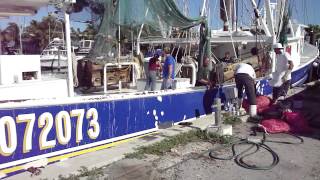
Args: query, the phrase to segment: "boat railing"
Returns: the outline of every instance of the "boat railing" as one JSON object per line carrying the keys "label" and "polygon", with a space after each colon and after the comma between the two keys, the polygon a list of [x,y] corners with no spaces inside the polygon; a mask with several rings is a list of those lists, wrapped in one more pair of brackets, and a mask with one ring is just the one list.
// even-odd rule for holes
{"label": "boat railing", "polygon": [[[115,66],[120,69],[124,66],[132,66],[132,85],[135,86],[136,84],[135,79],[136,81],[135,73],[136,69],[138,69],[136,64],[131,62],[124,62],[120,63],[107,63],[104,65],[103,72],[103,79],[104,93],[107,93],[108,89],[107,87],[108,85],[108,80],[107,73],[108,67],[115,67]],[[120,78],[118,84],[118,90],[121,91],[122,89],[122,82]]]}
{"label": "boat railing", "polygon": [[195,65],[190,63],[191,64],[183,64],[181,68],[184,67],[190,67],[192,70],[192,76],[191,83],[192,87],[194,87],[196,83],[196,75],[197,73]]}

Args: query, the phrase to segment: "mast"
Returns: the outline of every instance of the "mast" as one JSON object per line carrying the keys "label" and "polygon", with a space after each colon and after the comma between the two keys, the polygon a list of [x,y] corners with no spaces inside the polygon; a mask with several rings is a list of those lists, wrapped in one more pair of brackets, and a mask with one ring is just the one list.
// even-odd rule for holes
{"label": "mast", "polygon": [[[197,78],[204,70],[203,61],[205,57],[206,57],[210,59],[211,55],[210,33],[208,26],[208,24],[207,17],[204,21],[200,26],[200,37],[199,48],[198,67],[198,74]],[[204,0],[203,3],[201,14],[202,17],[205,18],[207,11],[206,13],[206,8],[208,3],[207,0]],[[210,71],[212,68],[212,63],[210,60],[207,69],[208,68]]]}
{"label": "mast", "polygon": [[277,39],[280,38],[280,33],[282,30],[283,22],[284,24],[283,18],[285,14],[286,2],[286,0],[280,0],[280,4],[277,4],[279,13],[277,16],[278,20],[277,29]]}
{"label": "mast", "polygon": [[251,0],[252,5],[254,9],[255,16],[257,20],[258,26],[262,26],[262,27],[265,32],[266,36],[270,37],[271,35],[269,30],[266,24],[263,20],[261,16],[256,3],[255,0]]}
{"label": "mast", "polygon": [[189,14],[189,1],[187,0],[183,0],[183,12],[185,16],[188,16]]}
{"label": "mast", "polygon": [[[137,54],[138,56],[140,53],[140,39],[144,25],[144,23],[143,23],[140,28],[137,38],[137,42],[136,46],[137,50],[136,48]],[[149,8],[147,8],[145,13],[145,17],[144,18],[148,15]]]}
{"label": "mast", "polygon": [[201,12],[200,16],[203,16],[201,17],[205,16],[207,3],[207,0],[203,0],[203,3]]}
{"label": "mast", "polygon": [[238,31],[238,9],[239,7],[238,0],[234,0],[236,1],[235,6],[236,7],[235,9],[236,13],[235,11],[236,17],[236,31]]}
{"label": "mast", "polygon": [[237,11],[236,6],[237,0],[233,0],[232,5],[232,11],[233,9],[232,13],[233,17],[232,15],[232,30],[235,31],[236,29],[237,20],[236,22],[237,14],[236,16]]}
{"label": "mast", "polygon": [[272,17],[273,17],[272,13],[271,8],[270,0],[265,0],[265,4],[266,18],[266,23],[267,23],[270,34],[272,37],[272,42],[273,44],[276,43],[276,38],[274,28],[274,22]]}
{"label": "mast", "polygon": [[[229,25],[230,25],[229,21],[233,21],[233,16],[230,16],[234,13],[231,11],[233,4],[233,0],[220,0],[220,17],[223,22],[223,31],[228,31],[229,29]],[[233,23],[232,24],[233,26]]]}

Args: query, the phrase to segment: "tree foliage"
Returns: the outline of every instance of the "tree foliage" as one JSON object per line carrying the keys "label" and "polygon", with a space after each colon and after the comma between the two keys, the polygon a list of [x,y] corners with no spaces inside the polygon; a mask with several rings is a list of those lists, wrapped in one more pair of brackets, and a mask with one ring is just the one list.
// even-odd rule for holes
{"label": "tree foliage", "polygon": [[309,24],[308,26],[310,27],[306,30],[310,31],[308,32],[313,31],[314,34],[320,34],[320,25],[314,24]]}
{"label": "tree foliage", "polygon": [[24,38],[28,38],[30,39],[37,40],[38,43],[39,41],[39,46],[42,51],[48,44],[51,39],[56,38],[60,38],[60,39],[64,38],[64,30],[65,32],[64,25],[64,21],[59,19],[54,16],[49,15],[42,18],[43,19],[39,22],[35,20],[31,21],[29,26],[27,26],[23,35]]}
{"label": "tree foliage", "polygon": [[[30,41],[35,47],[40,48],[35,52],[40,53],[49,43],[54,38],[58,38],[62,39],[65,38],[65,32],[64,21],[54,16],[50,15],[43,17],[41,21],[32,20],[29,25],[25,27],[22,33],[22,40],[25,46],[30,46]],[[79,28],[77,29],[71,28],[71,36],[72,42],[77,42],[83,39],[88,39],[93,40],[96,34],[97,34],[97,30],[94,25],[88,23],[82,32]],[[20,28],[16,23],[12,22],[4,29],[2,34],[4,38],[2,41],[7,42],[14,41],[17,49],[20,42],[19,34],[20,36]]]}
{"label": "tree foliage", "polygon": [[93,13],[98,14],[103,14],[104,12],[104,8],[103,1],[99,0],[77,0],[77,3],[72,6],[73,13],[74,12],[80,12],[85,8],[87,7],[90,8]]}

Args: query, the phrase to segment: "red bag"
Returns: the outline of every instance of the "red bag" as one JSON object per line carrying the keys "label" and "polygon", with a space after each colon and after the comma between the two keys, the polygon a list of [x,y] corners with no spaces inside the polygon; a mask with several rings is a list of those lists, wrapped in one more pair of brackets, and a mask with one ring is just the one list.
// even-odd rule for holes
{"label": "red bag", "polygon": [[290,130],[290,126],[285,121],[278,119],[267,119],[265,120],[264,120],[260,123],[265,129],[268,133],[278,133],[289,132]]}
{"label": "red bag", "polygon": [[[256,100],[257,102],[257,113],[262,113],[267,110],[268,110],[271,104],[271,99],[269,97],[265,96],[257,96]],[[248,113],[249,111],[249,109],[250,105],[247,99],[245,99],[242,104],[242,106]]]}
{"label": "red bag", "polygon": [[312,128],[310,128],[307,121],[300,112],[283,112],[284,119],[287,121],[291,128],[291,132],[296,133],[308,133],[312,132]]}

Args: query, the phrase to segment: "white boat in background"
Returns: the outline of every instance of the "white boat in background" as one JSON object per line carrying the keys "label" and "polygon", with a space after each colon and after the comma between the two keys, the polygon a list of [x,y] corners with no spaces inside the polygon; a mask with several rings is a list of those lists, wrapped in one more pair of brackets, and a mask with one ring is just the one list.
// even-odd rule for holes
{"label": "white boat in background", "polygon": [[67,52],[65,42],[63,39],[58,38],[54,38],[42,52],[40,56],[41,63],[41,67],[44,68],[58,69],[67,67]]}
{"label": "white boat in background", "polygon": [[79,43],[79,47],[77,52],[76,53],[77,56],[84,56],[88,55],[90,51],[93,47],[94,43],[94,40],[80,40]]}
{"label": "white boat in background", "polygon": [[[44,68],[56,69],[65,68],[67,67],[67,52],[64,40],[59,38],[54,38],[42,52],[40,57],[41,61],[41,67]],[[94,44],[94,40],[82,40],[80,41],[79,42],[79,48],[78,46],[76,53],[75,51],[76,56],[76,60],[79,60],[87,56],[92,48]],[[75,47],[73,47],[73,50],[75,50]]]}

